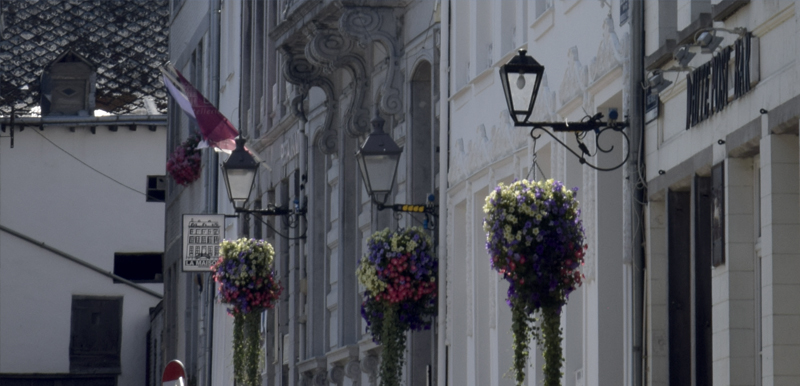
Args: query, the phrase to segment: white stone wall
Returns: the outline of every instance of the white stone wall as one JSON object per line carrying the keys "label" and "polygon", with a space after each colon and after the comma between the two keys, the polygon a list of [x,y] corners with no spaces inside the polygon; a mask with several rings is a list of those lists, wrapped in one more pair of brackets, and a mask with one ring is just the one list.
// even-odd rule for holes
{"label": "white stone wall", "polygon": [[[800,373],[795,365],[800,358],[796,329],[800,316],[800,282],[790,272],[796,272],[800,211],[798,202],[798,97],[800,93],[800,47],[796,38],[800,26],[795,2],[789,1],[749,2],[726,20],[714,22],[715,27],[730,29],[744,27],[759,40],[752,57],[759,65],[753,74],[752,90],[696,126],[686,129],[686,73],[664,73],[674,84],[660,94],[661,110],[659,118],[647,125],[645,133],[647,174],[650,196],[646,211],[647,295],[646,333],[647,379],[653,385],[669,385],[669,314],[667,243],[668,210],[664,195],[667,189],[685,189],[693,175],[708,175],[711,165],[724,164],[725,263],[711,270],[712,300],[713,385],[787,385],[800,383]],[[679,1],[678,22],[683,25],[690,6]],[[732,44],[738,36],[719,31],[719,36],[725,36],[722,47]],[[696,66],[710,60],[710,55],[697,55],[689,65]],[[646,23],[646,35],[657,33],[655,25]]]}
{"label": "white stone wall", "polygon": [[[445,343],[449,349],[449,385],[510,385],[514,383],[509,371],[512,362],[510,310],[505,303],[507,285],[490,267],[484,244],[486,236],[482,228],[484,198],[500,182],[508,183],[516,179],[555,178],[580,188],[579,196],[589,249],[585,269],[587,279],[583,287],[572,294],[563,315],[565,365],[563,385],[625,384],[624,361],[632,348],[625,346],[624,324],[631,314],[624,304],[623,283],[630,279],[623,263],[622,172],[600,173],[581,165],[575,157],[545,135],[534,144],[527,129],[514,127],[508,114],[497,70],[523,47],[546,68],[545,74],[531,121],[579,120],[586,114],[607,113],[607,108],[614,107],[624,114],[627,79],[628,47],[628,26],[618,27],[619,4],[615,2],[559,1],[536,3],[519,1],[490,3],[460,2],[451,3],[450,76],[449,84],[449,138],[450,162],[448,174],[447,271],[447,326]],[[526,382],[532,386],[541,381],[541,352],[533,352]],[[577,144],[572,136],[558,134],[559,138],[576,148]],[[621,160],[621,152],[599,161]],[[531,172],[534,151],[539,168]],[[577,24],[581,26],[579,35],[575,33]]]}
{"label": "white stone wall", "polygon": [[[3,150],[0,154],[0,214],[0,224],[109,272],[114,272],[114,252],[164,252],[164,203],[145,202],[147,175],[165,175],[165,128],[161,125],[154,133],[141,125],[136,132],[121,126],[117,132],[110,132],[106,126],[98,126],[94,135],[87,128],[77,128],[75,132],[61,126],[46,126],[43,131],[31,127],[15,133],[15,146],[11,149],[7,137],[0,141]],[[0,321],[0,373],[68,373],[72,295],[123,296],[121,357],[122,373],[118,379],[119,385],[144,385],[146,350],[146,335],[149,328],[149,309],[159,302],[160,298],[120,283],[113,283],[112,279],[0,230]],[[161,294],[162,284],[141,284]],[[60,150],[42,136],[65,150]]]}

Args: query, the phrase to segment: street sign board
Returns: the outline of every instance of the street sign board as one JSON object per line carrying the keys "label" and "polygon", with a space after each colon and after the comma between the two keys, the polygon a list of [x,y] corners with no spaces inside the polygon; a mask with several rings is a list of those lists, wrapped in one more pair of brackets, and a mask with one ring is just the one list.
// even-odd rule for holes
{"label": "street sign board", "polygon": [[186,377],[184,367],[182,363],[178,360],[171,360],[167,365],[164,370],[162,377],[162,386],[183,386]]}
{"label": "street sign board", "polygon": [[224,233],[224,215],[192,214],[183,214],[183,256],[182,263],[183,271],[190,272],[208,272],[211,266],[218,260],[220,249],[220,242],[222,241]]}

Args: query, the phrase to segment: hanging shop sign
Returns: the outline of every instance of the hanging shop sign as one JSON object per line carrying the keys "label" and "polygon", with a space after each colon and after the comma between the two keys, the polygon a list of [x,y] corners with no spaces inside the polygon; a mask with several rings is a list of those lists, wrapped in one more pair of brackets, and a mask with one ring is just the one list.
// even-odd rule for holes
{"label": "hanging shop sign", "polygon": [[190,214],[183,214],[183,254],[182,263],[183,271],[192,272],[206,272],[210,271],[210,267],[218,260],[220,253],[220,246],[224,233],[224,215]]}
{"label": "hanging shop sign", "polygon": [[752,36],[752,32],[740,38],[731,46],[725,47],[715,54],[711,60],[691,71],[687,76],[687,105],[686,126],[687,130],[723,110],[731,102],[749,92],[752,86],[759,81],[758,38]]}

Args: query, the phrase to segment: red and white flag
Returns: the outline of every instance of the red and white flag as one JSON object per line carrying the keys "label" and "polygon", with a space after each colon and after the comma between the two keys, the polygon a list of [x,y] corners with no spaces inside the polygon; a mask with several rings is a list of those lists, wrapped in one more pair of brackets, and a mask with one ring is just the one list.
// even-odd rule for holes
{"label": "red and white flag", "polygon": [[187,115],[196,121],[200,129],[202,138],[211,146],[224,150],[233,150],[236,146],[234,139],[239,134],[228,119],[215,107],[178,71],[171,66],[161,68],[163,79],[168,91]]}

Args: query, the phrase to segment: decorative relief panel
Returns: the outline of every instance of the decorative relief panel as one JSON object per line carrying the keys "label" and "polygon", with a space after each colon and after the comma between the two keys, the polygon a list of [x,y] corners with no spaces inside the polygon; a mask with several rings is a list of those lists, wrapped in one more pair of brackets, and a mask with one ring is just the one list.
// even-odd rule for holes
{"label": "decorative relief panel", "polygon": [[603,24],[603,39],[598,48],[597,55],[589,65],[589,82],[592,84],[622,64],[627,61],[627,51],[622,49],[622,46],[615,32],[613,19],[610,14],[605,20]]}
{"label": "decorative relief panel", "polygon": [[[469,140],[465,145],[463,138],[457,139],[451,155],[451,161],[448,173],[448,181],[451,186],[457,184],[492,163],[507,157],[511,153],[528,146],[529,129],[516,127],[506,109],[501,109],[498,113],[498,118],[496,122],[488,131],[483,124],[478,126],[478,141]],[[531,120],[540,121],[555,121],[559,120],[556,110],[556,93],[550,89],[545,72],[539,91]]]}
{"label": "decorative relief panel", "polygon": [[[498,118],[495,124],[488,129],[482,123],[476,128],[477,138],[466,142],[463,138],[456,139],[454,148],[451,153],[451,161],[448,173],[448,182],[452,186],[467,178],[492,163],[509,156],[513,152],[523,148],[528,145],[529,129],[515,127],[506,109],[498,111]],[[544,89],[544,93],[549,93],[549,89]]]}
{"label": "decorative relief panel", "polygon": [[559,101],[562,108],[578,97],[582,97],[588,85],[588,68],[580,63],[577,46],[573,46],[568,51],[567,55],[568,59],[562,83],[559,89]]}

